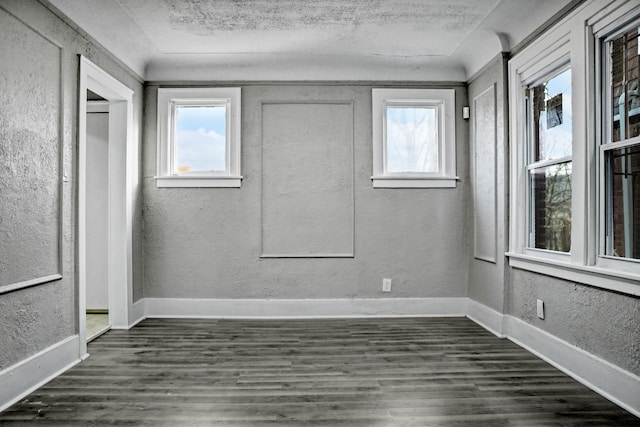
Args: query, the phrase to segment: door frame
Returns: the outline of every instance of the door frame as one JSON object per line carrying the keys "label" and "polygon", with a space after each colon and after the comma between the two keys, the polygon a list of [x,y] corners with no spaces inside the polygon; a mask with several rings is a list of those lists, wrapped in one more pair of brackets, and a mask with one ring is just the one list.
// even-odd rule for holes
{"label": "door frame", "polygon": [[86,327],[86,284],[87,278],[86,245],[87,240],[86,217],[87,173],[87,144],[86,135],[87,89],[101,96],[109,102],[108,170],[108,268],[108,299],[109,321],[112,329],[128,329],[132,324],[133,302],[133,264],[132,260],[134,196],[138,186],[138,142],[133,133],[133,91],[104,71],[85,57],[80,55],[78,106],[78,231],[77,235],[78,291],[78,312],[79,352],[82,359],[87,358]]}

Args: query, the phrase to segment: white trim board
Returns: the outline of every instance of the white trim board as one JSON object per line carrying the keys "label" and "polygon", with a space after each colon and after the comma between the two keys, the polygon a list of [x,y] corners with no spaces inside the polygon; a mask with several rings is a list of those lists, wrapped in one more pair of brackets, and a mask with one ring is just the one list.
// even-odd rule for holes
{"label": "white trim board", "polygon": [[316,299],[189,299],[167,298],[144,298],[144,317],[231,318],[339,318],[372,317],[429,316],[466,316],[468,298],[426,298]]}
{"label": "white trim board", "polygon": [[142,321],[147,318],[144,313],[145,309],[145,299],[143,298],[138,300],[134,303],[131,306],[129,314],[130,323],[127,325],[111,326],[111,329],[118,330],[128,330],[132,328]]}
{"label": "white trim board", "polygon": [[632,373],[622,369],[599,357],[581,349],[551,334],[512,316],[505,315],[505,336],[516,344],[539,357],[573,378],[614,403],[640,418],[640,378]]}
{"label": "white trim board", "polygon": [[640,378],[632,373],[622,369],[599,357],[575,346],[543,330],[510,315],[504,315],[476,301],[469,299],[467,317],[473,321],[499,337],[507,338],[524,349],[539,357],[586,386],[619,406],[640,417]]}
{"label": "white trim board", "polygon": [[6,409],[48,382],[80,362],[78,355],[79,335],[73,335],[12,366],[0,371],[0,413]]}
{"label": "white trim board", "polygon": [[113,328],[128,328],[131,324],[133,273],[133,226],[134,196],[138,190],[138,150],[139,142],[134,133],[133,106],[133,90],[129,88],[83,56],[80,56],[78,107],[78,149],[77,236],[76,243],[77,253],[78,305],[79,357],[85,358],[87,353],[86,336],[86,318],[87,246],[87,176],[91,172],[87,166],[86,114],[93,101],[87,101],[87,88],[108,101],[109,122],[108,153],[108,231],[106,237],[108,245],[108,298],[109,322]]}
{"label": "white trim board", "polygon": [[473,321],[495,335],[500,338],[505,338],[505,320],[506,316],[491,308],[483,304],[471,299],[468,299],[468,307],[466,317]]}
{"label": "white trim board", "polygon": [[131,321],[127,329],[129,329],[135,326],[140,322],[146,318],[145,313],[145,299],[141,298],[132,305],[132,310]]}

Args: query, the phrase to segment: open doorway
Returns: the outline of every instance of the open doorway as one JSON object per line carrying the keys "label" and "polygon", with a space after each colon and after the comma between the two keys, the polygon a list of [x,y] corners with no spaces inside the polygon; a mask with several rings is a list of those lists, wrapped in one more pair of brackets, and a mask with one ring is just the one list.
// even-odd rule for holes
{"label": "open doorway", "polygon": [[108,192],[109,188],[108,175],[109,109],[109,103],[105,98],[87,89],[86,129],[86,160],[87,164],[86,185],[86,273],[86,341],[90,342],[110,329],[108,298],[108,218],[109,207]]}
{"label": "open doorway", "polygon": [[[78,291],[77,295],[79,347],[80,358],[87,357],[87,340],[90,336],[88,331],[87,310],[93,311],[93,297],[102,298],[96,309],[106,311],[108,322],[106,328],[119,329],[128,329],[132,323],[132,237],[133,199],[138,183],[137,141],[133,136],[133,91],[85,58],[80,56],[80,69],[78,131],[78,237],[77,241]],[[102,117],[94,116],[95,108],[105,110]],[[93,284],[98,284],[99,294],[94,293]],[[104,141],[96,144],[96,137]]]}

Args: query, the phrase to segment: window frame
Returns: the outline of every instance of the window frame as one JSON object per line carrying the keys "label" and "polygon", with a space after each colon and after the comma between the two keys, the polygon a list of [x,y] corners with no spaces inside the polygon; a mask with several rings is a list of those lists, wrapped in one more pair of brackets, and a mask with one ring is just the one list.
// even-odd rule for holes
{"label": "window frame", "polygon": [[[455,188],[458,178],[456,174],[455,89],[423,89],[401,88],[372,88],[373,158],[373,174],[371,178],[374,188]],[[438,142],[438,172],[388,172],[386,154],[386,111],[387,107],[427,107],[436,109],[438,128],[437,136]]]}
{"label": "window frame", "polygon": [[634,18],[625,19],[627,14],[608,19],[605,24],[594,33],[596,48],[595,58],[599,73],[596,82],[597,105],[603,106],[597,112],[600,126],[597,136],[597,162],[598,198],[598,238],[597,253],[595,265],[603,268],[614,269],[640,275],[640,259],[617,257],[607,254],[610,227],[608,220],[607,175],[606,167],[607,153],[614,150],[636,146],[640,146],[640,136],[613,142],[613,120],[608,120],[613,117],[613,111],[611,103],[612,95],[611,66],[611,54],[609,43],[631,29],[640,27],[640,7],[636,7]]}
{"label": "window frame", "polygon": [[[572,72],[570,58],[566,55],[549,64],[521,83],[525,92],[523,100],[525,104],[523,108],[525,113],[524,126],[525,137],[523,143],[525,144],[523,158],[526,177],[525,195],[524,199],[526,204],[525,211],[525,223],[527,228],[524,238],[524,251],[553,259],[562,259],[570,256],[571,251],[565,252],[539,248],[535,248],[535,243],[532,238],[532,228],[534,220],[534,206],[532,202],[532,171],[568,163],[573,164],[573,154],[546,160],[535,160],[535,152],[536,148],[533,141],[533,132],[535,125],[532,115],[533,109],[533,101],[530,94],[533,88],[563,74],[568,70]],[[573,146],[573,128],[572,130],[572,148]],[[573,103],[573,96],[571,102]]]}
{"label": "window frame", "polygon": [[[531,247],[529,234],[530,224],[530,182],[529,177],[531,164],[538,166],[546,162],[529,162],[533,148],[530,144],[530,129],[534,120],[528,113],[530,103],[526,90],[568,69],[573,69],[569,46],[569,35],[565,33],[560,36],[552,43],[551,54],[543,50],[522,62],[510,61],[509,66],[510,109],[511,177],[511,211],[510,250],[511,254],[517,254],[564,263],[570,263],[575,247],[573,223],[571,237],[571,252],[561,252]],[[572,119],[572,148],[576,143],[576,121]],[[575,103],[575,82],[572,70],[572,110]],[[572,190],[572,224],[575,211],[575,196]],[[575,172],[572,151],[572,179]]]}
{"label": "window frame", "polygon": [[[603,40],[640,19],[640,6],[629,0],[611,0],[604,4],[594,1],[585,2],[512,57],[508,64],[510,175],[510,218],[508,259],[510,267],[525,270],[626,294],[640,296],[640,269],[622,268],[622,264],[637,264],[626,259],[607,260],[602,256],[604,224],[603,219],[603,174],[602,138],[608,130],[607,118],[603,110],[603,72]],[[571,253],[565,255],[525,248],[525,186],[523,141],[526,136],[523,124],[522,81],[528,82],[564,56],[568,57],[572,70],[573,141],[572,152],[572,220]]]}
{"label": "window frame", "polygon": [[[242,178],[240,173],[241,145],[241,88],[237,87],[209,88],[159,88],[157,94],[157,134],[158,140],[156,187],[227,187],[236,188],[241,186]],[[225,165],[225,171],[199,171],[176,173],[173,167],[175,155],[174,133],[175,113],[176,107],[193,106],[222,106],[226,106]]]}

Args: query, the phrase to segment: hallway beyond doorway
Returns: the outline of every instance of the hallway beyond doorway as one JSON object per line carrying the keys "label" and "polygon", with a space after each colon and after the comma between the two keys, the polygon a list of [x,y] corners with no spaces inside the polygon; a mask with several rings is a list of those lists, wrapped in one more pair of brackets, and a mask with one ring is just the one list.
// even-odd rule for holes
{"label": "hallway beyond doorway", "polygon": [[86,320],[87,342],[89,342],[106,332],[110,329],[108,313],[86,313]]}

